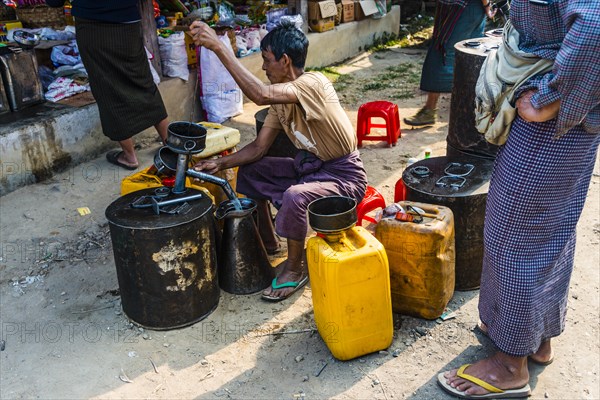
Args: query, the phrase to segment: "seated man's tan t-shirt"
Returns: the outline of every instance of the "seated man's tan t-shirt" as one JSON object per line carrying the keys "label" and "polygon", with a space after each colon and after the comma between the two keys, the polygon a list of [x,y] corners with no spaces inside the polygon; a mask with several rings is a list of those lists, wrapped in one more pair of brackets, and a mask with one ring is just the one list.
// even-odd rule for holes
{"label": "seated man's tan t-shirt", "polygon": [[294,90],[300,103],[271,105],[263,126],[284,131],[297,148],[311,152],[324,161],[342,157],[356,150],[357,140],[351,122],[342,107],[331,82],[321,72],[305,72],[297,79],[289,83],[290,90]]}

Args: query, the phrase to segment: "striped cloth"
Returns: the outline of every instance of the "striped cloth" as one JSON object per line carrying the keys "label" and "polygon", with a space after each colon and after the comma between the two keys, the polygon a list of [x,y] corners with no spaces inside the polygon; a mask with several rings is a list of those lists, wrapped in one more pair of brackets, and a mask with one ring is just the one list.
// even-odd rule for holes
{"label": "striped cloth", "polygon": [[143,42],[140,22],[128,23],[106,23],[76,18],[76,38],[82,61],[88,73],[91,90],[97,102],[103,133],[114,141],[121,141],[129,138],[143,130],[155,125],[168,116],[159,91],[153,80]]}
{"label": "striped cloth", "polygon": [[434,28],[432,38],[432,46],[443,54],[446,52],[445,47],[448,40],[452,34],[468,1],[452,2],[440,0],[437,5],[434,21]]}
{"label": "striped cloth", "polygon": [[566,133],[573,127],[582,123],[585,130],[591,133],[600,133],[600,63],[597,58],[600,53],[600,0],[548,0],[546,5],[525,0],[513,0],[511,4],[510,19],[521,36],[520,49],[547,59],[555,60],[553,72],[534,80],[532,84],[538,88],[538,93],[532,97],[532,104],[537,108],[561,99],[561,105],[555,134],[557,137]]}
{"label": "striped cloth", "polygon": [[485,24],[485,12],[479,0],[471,0],[465,7],[458,5],[437,4],[433,38],[428,50],[422,69],[420,89],[429,92],[450,92],[452,88],[454,73],[455,44],[459,41],[483,36],[483,32]]}
{"label": "striped cloth", "polygon": [[484,255],[479,304],[480,318],[489,328],[489,336],[501,351],[513,356],[527,356],[537,351],[542,341],[559,335],[564,330],[569,285],[573,264],[576,234],[575,228],[583,207],[594,165],[600,136],[587,134],[581,126],[574,128],[558,140],[552,138],[556,130],[556,119],[542,123],[527,123],[518,117],[513,124],[508,140],[498,154],[487,198],[484,234]]}

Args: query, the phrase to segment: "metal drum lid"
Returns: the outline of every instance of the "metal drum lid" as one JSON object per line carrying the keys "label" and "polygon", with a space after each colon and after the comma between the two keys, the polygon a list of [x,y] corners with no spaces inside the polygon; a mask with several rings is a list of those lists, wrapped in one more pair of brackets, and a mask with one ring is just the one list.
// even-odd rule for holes
{"label": "metal drum lid", "polygon": [[502,41],[502,37],[487,36],[482,38],[467,39],[459,42],[455,44],[455,50],[461,52],[486,57],[490,50],[498,48]]}
{"label": "metal drum lid", "polygon": [[416,191],[442,197],[459,197],[486,194],[489,187],[489,181],[493,167],[493,160],[475,157],[446,157],[436,157],[422,160],[411,165],[403,172],[402,179],[407,188]]}
{"label": "metal drum lid", "polygon": [[167,207],[160,214],[156,214],[152,207],[148,207],[136,208],[131,206],[136,202],[151,202],[153,197],[161,199],[161,191],[165,191],[166,187],[157,188],[145,189],[130,193],[117,199],[107,207],[105,214],[108,221],[113,224],[124,228],[137,229],[160,229],[169,228],[188,223],[202,217],[207,213],[213,211],[213,204],[211,199],[201,191],[193,189],[189,189],[184,193],[180,195],[169,194],[162,198],[170,200],[191,196],[203,195],[195,199],[174,204]]}

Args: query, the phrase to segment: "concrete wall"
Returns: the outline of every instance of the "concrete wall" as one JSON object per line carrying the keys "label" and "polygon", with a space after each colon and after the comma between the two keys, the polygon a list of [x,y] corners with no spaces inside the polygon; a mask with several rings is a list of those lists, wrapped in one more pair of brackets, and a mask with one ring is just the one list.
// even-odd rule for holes
{"label": "concrete wall", "polygon": [[[0,196],[28,184],[39,182],[52,177],[54,173],[97,157],[112,148],[119,148],[118,144],[111,141],[103,135],[96,104],[79,107],[71,107],[47,103],[2,116],[0,126]],[[190,78],[187,83],[180,79],[167,79],[158,86],[160,90],[171,120],[189,120],[192,108],[194,84],[196,77],[196,71],[190,71]],[[135,136],[136,140],[151,137],[158,137],[154,129],[150,128]]]}
{"label": "concrete wall", "polygon": [[46,109],[45,113],[40,113],[43,117],[22,119],[18,123],[4,124],[0,127],[0,196],[22,186],[31,183],[42,181],[52,176],[55,171],[63,170],[72,163],[77,163],[90,158],[90,150],[102,151],[111,143],[103,135],[100,128],[97,106],[91,105],[86,107],[67,109]]}
{"label": "concrete wall", "polygon": [[[102,135],[96,104],[76,108],[48,103],[43,105],[33,107],[11,115],[3,115],[0,120],[0,196],[28,184],[42,181],[51,177],[56,172],[85,161],[98,157],[110,148],[118,148],[117,144],[112,142]],[[321,67],[340,62],[357,54],[385,32],[397,34],[399,30],[400,10],[397,5],[384,18],[377,20],[370,19],[342,24],[330,32],[308,34],[310,44],[307,67]],[[193,94],[196,89],[196,71],[191,71],[189,80],[173,79],[164,80],[159,87],[171,121],[189,120],[194,100]],[[242,64],[262,80],[266,82],[266,77],[262,69],[262,58],[259,52],[240,59]],[[157,136],[155,129],[151,128],[135,136],[136,140]]]}

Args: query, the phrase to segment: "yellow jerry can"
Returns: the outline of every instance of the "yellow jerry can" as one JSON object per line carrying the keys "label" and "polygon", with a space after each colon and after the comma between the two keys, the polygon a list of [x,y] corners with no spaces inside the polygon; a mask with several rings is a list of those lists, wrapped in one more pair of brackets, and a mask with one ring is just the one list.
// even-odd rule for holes
{"label": "yellow jerry can", "polygon": [[[155,168],[152,166],[124,178],[121,182],[121,196],[124,196],[130,193],[144,189],[160,187],[164,185],[162,178],[154,173]],[[203,185],[197,184],[189,177],[186,177],[185,187],[199,190],[205,193],[214,203],[215,197],[209,188],[204,187]]]}
{"label": "yellow jerry can", "polygon": [[[211,157],[215,157],[237,151],[235,147],[240,141],[240,134],[239,130],[216,123],[206,122],[199,122],[207,131],[205,148],[201,153],[195,154],[190,157],[190,167],[200,160]],[[166,180],[170,180],[170,184],[173,185],[173,177],[168,178],[156,174],[156,170],[152,166],[124,178],[121,183],[121,196],[125,195],[134,191],[162,186],[166,184]],[[216,205],[227,199],[227,197],[219,186],[206,182],[201,183],[193,180],[189,177],[186,177],[186,187],[205,191],[207,188],[210,193],[210,197]],[[228,180],[234,191],[236,186],[237,168],[232,168],[217,172],[214,176]]]}
{"label": "yellow jerry can", "polygon": [[405,201],[397,202],[405,210],[411,210],[408,215],[414,220],[410,222],[400,220],[395,217],[381,219],[376,227],[375,236],[384,245],[389,261],[393,312],[428,319],[438,318],[443,312],[454,292],[455,280],[455,247],[454,220],[452,210],[443,206]]}
{"label": "yellow jerry can", "polygon": [[362,227],[354,227],[344,231],[330,234],[321,233],[309,239],[307,245],[307,257],[315,319],[318,331],[333,355],[340,360],[347,360],[388,348],[393,341],[393,321],[391,304],[388,260],[384,249],[377,239]]}

